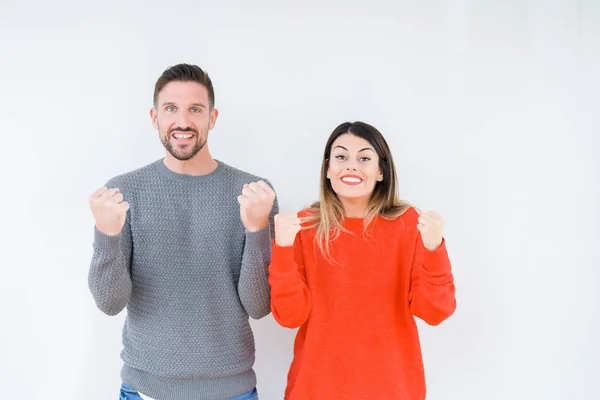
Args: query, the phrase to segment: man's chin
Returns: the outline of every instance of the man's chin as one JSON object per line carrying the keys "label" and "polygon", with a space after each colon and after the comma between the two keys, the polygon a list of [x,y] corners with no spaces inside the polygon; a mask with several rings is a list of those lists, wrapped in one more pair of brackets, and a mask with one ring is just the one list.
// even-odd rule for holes
{"label": "man's chin", "polygon": [[189,145],[181,146],[174,145],[170,140],[167,144],[163,143],[168,152],[176,159],[182,161],[186,161],[194,157],[204,146],[204,142],[198,147],[195,145]]}
{"label": "man's chin", "polygon": [[175,158],[178,160],[182,161],[186,161],[194,157],[197,153],[189,152],[183,153],[172,151],[170,151],[170,154]]}

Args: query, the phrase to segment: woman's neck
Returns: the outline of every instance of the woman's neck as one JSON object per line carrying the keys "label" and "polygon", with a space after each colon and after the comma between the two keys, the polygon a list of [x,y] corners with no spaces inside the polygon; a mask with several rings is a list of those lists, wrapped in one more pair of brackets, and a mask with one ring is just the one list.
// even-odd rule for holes
{"label": "woman's neck", "polygon": [[357,198],[348,199],[344,199],[340,198],[340,201],[343,207],[344,211],[344,216],[347,218],[364,218],[367,212],[369,199]]}

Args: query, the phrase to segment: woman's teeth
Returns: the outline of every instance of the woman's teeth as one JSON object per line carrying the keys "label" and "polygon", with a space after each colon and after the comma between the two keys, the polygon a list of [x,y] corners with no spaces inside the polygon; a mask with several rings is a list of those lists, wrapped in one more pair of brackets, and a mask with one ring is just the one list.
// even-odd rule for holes
{"label": "woman's teeth", "polygon": [[341,181],[352,183],[360,183],[362,179],[350,177],[345,177],[341,179],[343,180]]}

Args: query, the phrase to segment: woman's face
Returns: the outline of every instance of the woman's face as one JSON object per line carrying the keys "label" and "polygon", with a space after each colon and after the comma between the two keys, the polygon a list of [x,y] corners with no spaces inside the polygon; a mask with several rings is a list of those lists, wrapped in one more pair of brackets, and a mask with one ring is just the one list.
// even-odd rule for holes
{"label": "woman's face", "polygon": [[327,173],[327,177],[330,181],[333,189],[341,201],[346,199],[355,201],[359,199],[365,199],[367,203],[370,199],[377,181],[383,181],[383,176],[379,166],[379,157],[374,149],[367,140],[348,133],[339,136],[332,145]]}

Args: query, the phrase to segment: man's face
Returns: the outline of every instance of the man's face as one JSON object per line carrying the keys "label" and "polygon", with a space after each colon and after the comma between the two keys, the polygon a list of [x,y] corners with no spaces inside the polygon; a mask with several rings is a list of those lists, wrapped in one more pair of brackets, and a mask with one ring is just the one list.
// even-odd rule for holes
{"label": "man's face", "polygon": [[151,111],[151,117],[154,128],[158,130],[161,141],[169,153],[175,158],[183,161],[191,159],[204,147],[207,141],[208,131],[212,130],[218,115],[218,110],[210,108],[207,89],[199,83],[191,82],[172,81],[163,87],[158,96],[157,103]]}

